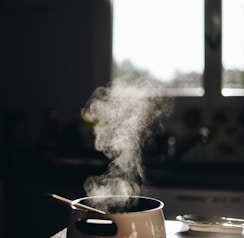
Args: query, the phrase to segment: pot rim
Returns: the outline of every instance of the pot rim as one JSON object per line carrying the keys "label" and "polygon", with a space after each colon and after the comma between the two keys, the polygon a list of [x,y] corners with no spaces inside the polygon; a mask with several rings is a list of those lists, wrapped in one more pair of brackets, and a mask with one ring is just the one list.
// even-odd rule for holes
{"label": "pot rim", "polygon": [[[72,204],[78,203],[82,201],[87,199],[102,198],[118,197],[131,198],[136,198],[148,200],[152,200],[159,203],[159,206],[155,207],[155,208],[143,210],[142,211],[124,212],[119,212],[111,213],[101,214],[102,216],[111,215],[126,215],[131,214],[146,213],[163,209],[164,205],[164,204],[161,200],[154,198],[146,196],[128,195],[97,195],[93,196],[88,196],[76,199],[72,201]],[[82,211],[82,212],[84,211],[76,207],[71,205],[71,208],[74,210]]]}

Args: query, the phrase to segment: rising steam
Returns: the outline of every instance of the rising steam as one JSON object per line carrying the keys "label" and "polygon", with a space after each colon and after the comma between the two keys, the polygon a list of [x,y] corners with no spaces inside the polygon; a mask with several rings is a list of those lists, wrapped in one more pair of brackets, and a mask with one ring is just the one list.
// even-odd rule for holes
{"label": "rising steam", "polygon": [[100,176],[94,176],[87,179],[84,185],[85,190],[88,196],[101,195],[140,195],[140,186],[144,181],[144,176],[142,164],[142,147],[150,138],[152,132],[149,127],[155,122],[159,120],[162,116],[167,117],[170,113],[171,105],[166,98],[162,98],[160,90],[162,86],[160,82],[146,77],[142,78],[118,78],[114,80],[106,87],[98,87],[87,104],[86,108],[82,109],[82,115],[84,119],[94,123],[95,143],[95,148],[99,151],[103,152],[111,161],[106,173]]}

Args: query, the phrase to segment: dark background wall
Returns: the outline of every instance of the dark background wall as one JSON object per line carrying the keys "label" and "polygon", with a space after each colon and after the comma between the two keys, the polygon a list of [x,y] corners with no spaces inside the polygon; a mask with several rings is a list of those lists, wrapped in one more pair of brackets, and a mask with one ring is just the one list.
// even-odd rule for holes
{"label": "dark background wall", "polygon": [[65,112],[70,112],[75,111],[82,106],[91,92],[92,70],[92,24],[92,11],[93,1],[63,1],[56,3],[49,2],[39,3],[33,3],[15,3],[5,6],[1,11],[1,72],[1,108],[2,110],[37,111],[44,110],[48,108],[54,109]]}
{"label": "dark background wall", "polygon": [[[1,98],[0,103],[1,120],[0,135],[0,148],[5,150],[7,146],[14,150],[26,150],[27,146],[29,153],[35,153],[48,120],[55,117],[59,135],[67,122],[72,123],[80,117],[80,110],[84,105],[95,88],[109,80],[109,67],[98,67],[102,55],[103,65],[107,66],[110,60],[108,50],[110,43],[107,29],[98,25],[110,16],[104,16],[103,9],[106,1],[67,1],[24,1],[6,1],[2,3],[0,27],[1,31],[0,46],[0,57],[1,67],[0,76],[1,80],[0,91]],[[102,31],[106,32],[103,39]],[[97,39],[97,31],[100,37]],[[108,52],[104,55],[103,50]]]}
{"label": "dark background wall", "polygon": [[[89,174],[94,172],[93,166],[85,166],[83,173],[83,165],[78,166],[76,172],[68,166],[57,165],[59,157],[72,158],[93,156],[93,149],[90,128],[83,127],[80,117],[80,111],[96,87],[109,81],[110,71],[109,67],[100,67],[98,62],[102,59],[103,65],[108,66],[110,62],[109,52],[110,44],[109,26],[103,27],[104,21],[111,16],[109,10],[104,15],[104,8],[110,7],[107,1],[73,0],[69,1],[41,0],[30,1],[26,0],[16,1],[10,0],[0,2],[0,145],[0,237],[48,237],[65,226],[69,211],[48,199],[46,193],[51,192],[60,193],[68,197],[73,198],[83,195],[82,187],[83,179]],[[15,210],[17,218],[13,220],[12,215]],[[88,139],[81,138],[83,134],[88,135]],[[71,174],[76,174],[75,179]],[[65,215],[60,217],[60,212]]]}

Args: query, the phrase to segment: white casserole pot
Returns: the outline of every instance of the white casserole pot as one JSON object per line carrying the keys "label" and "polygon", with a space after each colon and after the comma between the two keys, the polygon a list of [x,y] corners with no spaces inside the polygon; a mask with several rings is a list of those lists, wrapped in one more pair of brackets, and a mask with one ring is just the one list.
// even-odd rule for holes
{"label": "white casserole pot", "polygon": [[[68,226],[67,234],[67,238],[102,238],[106,237],[115,238],[166,238],[163,209],[162,209],[164,204],[159,200],[147,197],[137,196],[123,196],[118,195],[114,196],[110,196],[103,196],[87,197],[75,200],[74,202],[85,204],[96,208],[102,210],[101,204],[109,204],[107,213],[104,215],[91,212],[85,212],[74,207],[73,207]],[[110,205],[114,200],[117,201],[115,206]]]}

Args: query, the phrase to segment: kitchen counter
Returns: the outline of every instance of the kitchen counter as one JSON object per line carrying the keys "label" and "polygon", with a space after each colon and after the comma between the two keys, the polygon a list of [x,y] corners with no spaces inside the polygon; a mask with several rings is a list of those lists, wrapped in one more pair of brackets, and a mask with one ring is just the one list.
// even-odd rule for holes
{"label": "kitchen counter", "polygon": [[[83,183],[87,176],[101,174],[105,171],[107,166],[105,161],[95,159],[87,160],[80,160],[71,158],[59,163],[42,163],[22,164],[18,166],[14,166],[4,171],[4,175],[2,181],[2,202],[1,207],[4,208],[0,218],[4,219],[4,233],[8,234],[8,237],[14,238],[22,235],[27,238],[32,237],[33,232],[39,229],[39,223],[46,227],[36,235],[37,238],[46,237],[56,233],[66,226],[67,222],[66,220],[70,211],[61,204],[49,200],[46,195],[48,193],[55,193],[71,199],[75,199],[84,196]],[[199,167],[185,166],[168,166],[167,168],[163,166],[150,167],[147,171],[148,178],[146,186],[149,191],[142,194],[147,196],[154,197],[164,202],[165,206],[164,211],[166,219],[174,220],[177,215],[188,214],[195,214],[237,217],[243,218],[244,198],[244,192],[243,188],[244,180],[243,170],[241,166],[236,169],[230,167],[227,169],[218,168],[214,169],[204,169]],[[15,229],[12,229],[13,222],[12,217],[13,212],[15,214],[21,214],[22,219],[15,223]],[[33,212],[38,215],[33,220]],[[16,195],[18,199],[16,203]],[[28,228],[25,224],[29,224]]]}
{"label": "kitchen counter", "polygon": [[[168,220],[165,221],[166,231],[166,237],[169,238],[185,238],[187,237],[198,238],[243,238],[244,236],[244,235],[240,234],[221,233],[213,232],[207,232],[193,231],[188,229],[190,228],[186,225],[178,221]],[[66,238],[67,233],[67,229],[66,228],[56,234],[49,238]]]}

